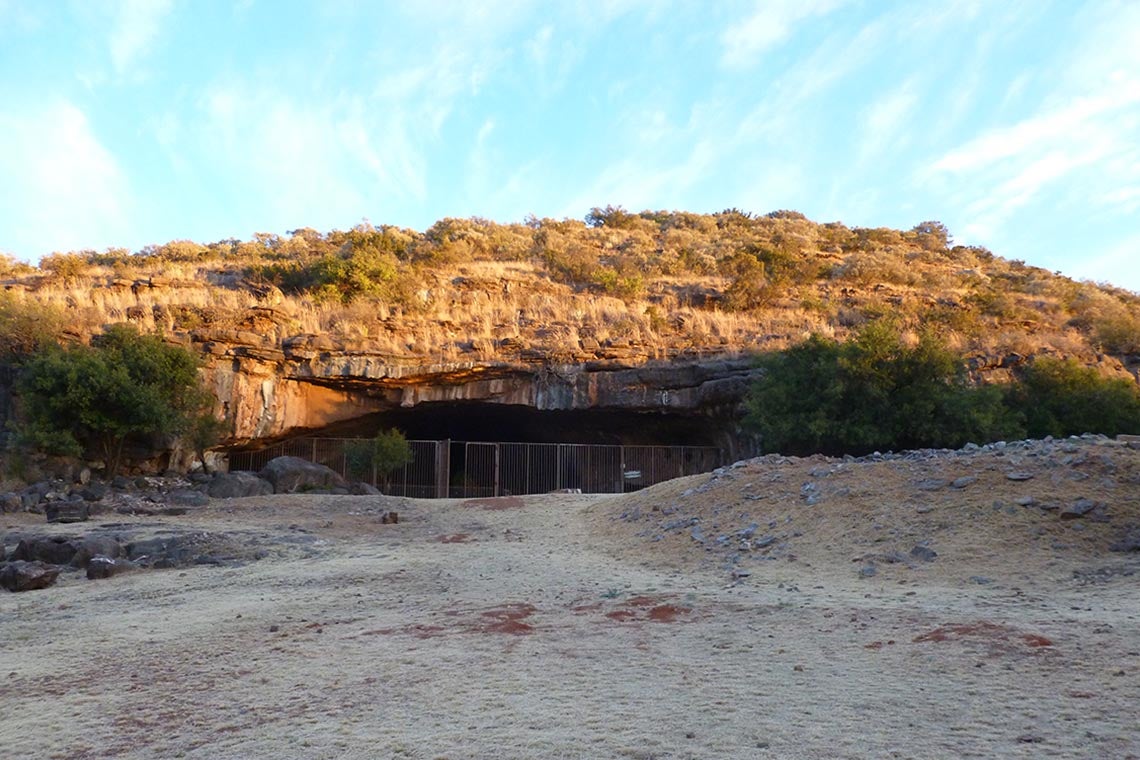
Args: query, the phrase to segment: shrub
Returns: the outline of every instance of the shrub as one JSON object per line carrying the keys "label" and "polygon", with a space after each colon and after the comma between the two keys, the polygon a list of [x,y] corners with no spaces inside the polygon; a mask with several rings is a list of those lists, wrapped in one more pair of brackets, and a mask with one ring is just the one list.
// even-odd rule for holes
{"label": "shrub", "polygon": [[1010,389],[1007,403],[1024,416],[1029,436],[1038,438],[1050,435],[1057,437],[1087,433],[1114,435],[1122,433],[1140,433],[1140,386],[1128,379],[1106,377],[1095,368],[1082,365],[1073,359],[1063,360],[1042,356],[1022,372],[1021,381]]}
{"label": "shrub", "polygon": [[931,333],[922,334],[916,347],[906,346],[896,326],[886,319],[864,325],[846,345],[815,335],[802,344],[760,360],[765,373],[748,394],[745,424],[760,433],[765,450],[796,454],[825,453],[865,453],[878,449],[960,446],[969,441],[993,440],[1022,432],[1016,416],[1002,404],[1001,390],[969,386],[962,361]]}

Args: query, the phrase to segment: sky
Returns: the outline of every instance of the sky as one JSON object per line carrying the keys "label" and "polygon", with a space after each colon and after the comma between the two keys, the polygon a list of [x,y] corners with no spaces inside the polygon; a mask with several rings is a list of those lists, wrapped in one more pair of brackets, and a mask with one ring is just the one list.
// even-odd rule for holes
{"label": "sky", "polygon": [[369,222],[425,229],[440,218],[478,216],[506,223],[528,216],[583,218],[591,207],[613,204],[632,210],[797,210],[816,221],[908,229],[927,219],[945,223],[958,243],[986,246],[999,256],[1140,292],[1140,0],[938,0],[891,2],[884,0],[448,0],[233,0],[0,0],[0,252],[33,262],[54,251],[143,246],[182,238],[203,242],[311,227],[323,231]]}

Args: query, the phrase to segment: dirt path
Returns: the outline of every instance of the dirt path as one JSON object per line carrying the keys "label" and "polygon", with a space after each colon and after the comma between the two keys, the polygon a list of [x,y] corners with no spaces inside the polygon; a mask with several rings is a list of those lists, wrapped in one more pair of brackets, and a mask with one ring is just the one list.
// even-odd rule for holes
{"label": "dirt path", "polygon": [[269,529],[312,537],[317,556],[295,559],[271,557],[242,567],[144,571],[94,583],[70,575],[49,591],[0,595],[0,745],[13,758],[589,758],[1140,757],[1140,609],[1135,583],[960,589],[931,574],[902,586],[893,579],[844,580],[839,574],[783,566],[732,585],[721,572],[656,561],[653,546],[633,552],[620,534],[598,528],[621,498],[555,495],[477,502],[386,501],[382,508],[399,510],[399,525],[380,525],[376,498],[292,496],[216,502],[201,513],[181,519],[207,530]]}

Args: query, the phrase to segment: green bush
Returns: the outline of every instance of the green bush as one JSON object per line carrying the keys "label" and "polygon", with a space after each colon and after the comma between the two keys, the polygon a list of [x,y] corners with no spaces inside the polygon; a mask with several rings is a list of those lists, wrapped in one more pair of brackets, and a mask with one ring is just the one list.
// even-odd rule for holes
{"label": "green bush", "polygon": [[1052,435],[1056,437],[1093,433],[1112,435],[1123,433],[1140,433],[1140,386],[1128,379],[1106,377],[1095,368],[1082,365],[1073,359],[1063,360],[1043,356],[1036,360],[1023,372],[1019,382],[1009,389],[1007,404],[1024,416],[1029,436],[1037,438]]}
{"label": "green bush", "polygon": [[787,351],[762,358],[763,378],[754,385],[747,398],[746,425],[760,434],[764,450],[795,454],[862,454],[877,450],[960,446],[970,441],[985,441],[1022,434],[1017,415],[1004,405],[1000,389],[971,387],[965,375],[964,364],[931,333],[923,335],[916,346],[907,346],[892,321],[880,320],[865,326],[845,345],[816,335]]}

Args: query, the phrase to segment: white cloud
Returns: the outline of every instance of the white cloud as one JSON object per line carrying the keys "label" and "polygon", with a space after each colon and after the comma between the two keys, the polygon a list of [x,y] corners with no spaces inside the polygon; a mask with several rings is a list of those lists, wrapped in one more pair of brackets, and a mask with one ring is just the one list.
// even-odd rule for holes
{"label": "white cloud", "polygon": [[735,21],[721,36],[722,48],[721,64],[733,68],[741,68],[751,66],[767,51],[778,46],[792,35],[794,27],[799,23],[814,16],[823,16],[831,12],[841,5],[841,0],[758,0],[750,17],[740,21]]}
{"label": "white cloud", "polygon": [[115,71],[120,75],[128,73],[135,63],[149,51],[160,30],[163,19],[171,10],[171,0],[124,0],[116,17],[109,41],[111,57]]}
{"label": "white cloud", "polygon": [[70,102],[59,101],[38,110],[22,108],[14,112],[0,113],[0,143],[6,147],[0,154],[0,179],[6,187],[20,189],[9,194],[0,215],[0,229],[5,231],[0,245],[26,258],[36,258],[52,251],[104,247],[118,243],[126,236],[131,203],[127,178],[113,156],[95,136],[85,114]]}
{"label": "white cloud", "polygon": [[1077,97],[1060,106],[1037,114],[1014,125],[989,131],[946,154],[934,163],[933,170],[955,173],[967,172],[986,168],[999,161],[1039,153],[1043,146],[1059,141],[1065,143],[1082,139],[1084,131],[1114,113],[1140,103],[1140,80],[1108,93]]}

